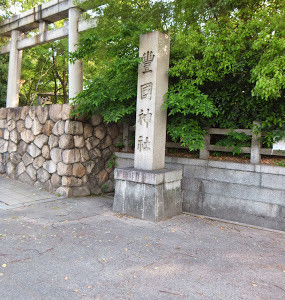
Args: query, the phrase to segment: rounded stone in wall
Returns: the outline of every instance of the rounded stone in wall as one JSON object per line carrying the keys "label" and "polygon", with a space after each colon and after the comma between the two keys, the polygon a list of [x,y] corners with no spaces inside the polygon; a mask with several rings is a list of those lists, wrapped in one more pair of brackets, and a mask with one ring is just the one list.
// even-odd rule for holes
{"label": "rounded stone in wall", "polygon": [[50,150],[48,146],[49,145],[44,145],[42,149],[42,155],[44,159],[49,160],[50,160]]}
{"label": "rounded stone in wall", "polygon": [[50,149],[58,147],[59,143],[59,139],[58,137],[54,135],[50,135],[48,142],[49,147]]}
{"label": "rounded stone in wall", "polygon": [[37,172],[35,168],[31,165],[30,165],[26,168],[26,172],[34,182],[35,181],[37,180]]}
{"label": "rounded stone in wall", "polygon": [[68,165],[61,162],[59,162],[57,166],[57,174],[61,176],[71,176],[72,174],[72,165]]}
{"label": "rounded stone in wall", "polygon": [[24,129],[21,133],[21,139],[28,144],[29,143],[33,141],[35,137],[34,136],[31,130],[27,129]]}
{"label": "rounded stone in wall", "polygon": [[28,115],[25,120],[25,128],[30,129],[32,128],[33,122],[32,118]]}
{"label": "rounded stone in wall", "polygon": [[25,127],[24,122],[23,120],[18,120],[16,125],[17,129],[17,132],[20,133],[23,131]]}
{"label": "rounded stone in wall", "polygon": [[32,164],[32,163],[34,159],[27,153],[25,153],[22,158],[23,163],[27,166],[31,164]]}
{"label": "rounded stone in wall", "polygon": [[58,148],[53,148],[50,152],[51,160],[56,164],[62,161],[62,150]]}
{"label": "rounded stone in wall", "polygon": [[39,168],[37,172],[37,176],[38,182],[39,180],[42,184],[43,183],[49,180],[51,176],[45,169],[41,168],[40,169]]}
{"label": "rounded stone in wall", "polygon": [[52,173],[51,179],[51,183],[54,188],[59,188],[57,187],[61,186],[61,176],[57,175],[59,174],[54,173],[53,175]]}
{"label": "rounded stone in wall", "polygon": [[65,134],[61,136],[60,135],[59,142],[59,147],[62,149],[69,149],[74,148],[74,142],[73,137],[74,136]]}
{"label": "rounded stone in wall", "polygon": [[94,134],[100,141],[103,140],[103,139],[106,135],[106,128],[102,125],[98,126],[94,129]]}
{"label": "rounded stone in wall", "polygon": [[43,134],[42,134],[40,135],[39,135],[35,138],[34,143],[37,147],[42,148],[43,146],[43,145],[47,144],[48,140],[48,136],[47,136]]}
{"label": "rounded stone in wall", "polygon": [[52,130],[54,126],[54,122],[51,120],[47,120],[43,128],[43,133],[48,136],[50,136],[52,132]]}
{"label": "rounded stone in wall", "polygon": [[33,166],[37,169],[41,168],[42,166],[45,161],[45,160],[42,156],[38,156],[40,157],[35,158],[33,162]]}
{"label": "rounded stone in wall", "polygon": [[41,150],[33,143],[31,144],[27,147],[27,152],[31,157],[35,158],[41,155]]}
{"label": "rounded stone in wall", "polygon": [[102,123],[103,119],[102,116],[98,115],[94,115],[90,118],[90,122],[94,127],[97,126]]}
{"label": "rounded stone in wall", "polygon": [[84,176],[86,173],[85,167],[80,163],[75,163],[73,166],[73,176],[77,177],[81,177],[80,178]]}
{"label": "rounded stone in wall", "polygon": [[32,130],[32,131],[35,136],[38,135],[42,132],[43,126],[36,117],[33,121]]}
{"label": "rounded stone in wall", "polygon": [[58,104],[54,104],[49,106],[49,116],[52,121],[56,122],[61,119],[62,107],[62,105]]}

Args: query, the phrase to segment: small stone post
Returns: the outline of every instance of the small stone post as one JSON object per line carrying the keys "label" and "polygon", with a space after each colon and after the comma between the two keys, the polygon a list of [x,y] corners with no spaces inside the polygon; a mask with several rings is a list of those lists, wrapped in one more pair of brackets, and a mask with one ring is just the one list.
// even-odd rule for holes
{"label": "small stone post", "polygon": [[139,67],[138,78],[137,105],[136,117],[135,152],[134,168],[127,168],[115,169],[115,178],[116,182],[113,209],[116,212],[122,213],[139,218],[156,222],[169,218],[182,212],[182,193],[181,188],[182,170],[165,170],[166,119],[167,116],[166,111],[163,107],[164,98],[168,88],[168,74],[170,45],[169,36],[157,31],[141,35],[139,52],[142,62]]}
{"label": "small stone post", "polygon": [[7,90],[7,94],[6,107],[18,107],[19,105],[19,97],[20,83],[21,69],[22,55],[22,51],[17,50],[17,43],[20,38],[22,33],[20,31],[14,30],[11,33],[11,45],[9,59],[8,79]]}
{"label": "small stone post", "polygon": [[252,139],[251,146],[250,163],[257,164],[259,164],[261,160],[260,150],[261,146],[261,144],[259,140],[261,138],[261,134],[260,133],[256,134],[254,133],[255,127],[260,127],[260,122],[255,121],[254,120],[253,125]]}
{"label": "small stone post", "polygon": [[[69,62],[69,99],[70,99],[74,98],[77,94],[83,90],[83,65],[82,61],[78,60],[77,60],[73,63]],[[68,38],[69,52],[73,52],[78,48],[77,44],[79,43],[78,20],[79,20],[80,14],[79,10],[76,8],[70,8],[69,11],[69,31]],[[72,100],[69,101],[72,102]]]}

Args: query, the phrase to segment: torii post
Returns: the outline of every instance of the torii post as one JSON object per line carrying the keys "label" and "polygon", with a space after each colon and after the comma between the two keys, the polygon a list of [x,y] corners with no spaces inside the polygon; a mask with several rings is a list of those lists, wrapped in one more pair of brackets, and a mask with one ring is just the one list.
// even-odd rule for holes
{"label": "torii post", "polygon": [[[5,46],[1,47],[1,54],[10,53],[9,62],[7,94],[6,107],[19,107],[19,97],[21,70],[22,50],[30,48],[39,45],[68,37],[69,41],[69,52],[73,52],[77,49],[77,45],[79,41],[79,33],[88,29],[96,26],[96,20],[90,22],[80,19],[80,10],[73,4],[73,0],[54,0],[38,6],[32,9],[0,22],[0,35],[4,36],[11,37],[11,41]],[[72,99],[83,89],[83,66],[82,61],[77,60],[74,64],[69,62],[69,102],[72,103]],[[69,17],[69,22],[59,29],[48,30],[48,24],[61,20]],[[28,38],[24,37],[26,33],[39,27],[39,34]]]}

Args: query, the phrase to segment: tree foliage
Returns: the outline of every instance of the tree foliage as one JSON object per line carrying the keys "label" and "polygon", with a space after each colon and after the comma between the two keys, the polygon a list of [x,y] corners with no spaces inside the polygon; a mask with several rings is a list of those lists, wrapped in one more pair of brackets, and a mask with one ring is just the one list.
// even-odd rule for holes
{"label": "tree foliage", "polygon": [[168,133],[175,141],[179,141],[193,149],[202,148],[206,127],[213,126],[227,128],[252,128],[252,121],[261,121],[263,130],[266,131],[268,143],[272,142],[272,138],[285,130],[284,110],[285,64],[285,55],[284,0],[187,0],[157,1],[107,0],[103,1],[86,1],[95,7],[94,12],[98,17],[98,26],[82,37],[79,50],[72,57],[94,60],[96,66],[93,77],[88,84],[84,92],[79,95],[76,100],[78,105],[77,113],[101,113],[107,121],[127,120],[134,117],[136,95],[137,65],[140,61],[138,57],[139,34],[158,29],[171,35],[170,82],[165,107],[168,111]]}

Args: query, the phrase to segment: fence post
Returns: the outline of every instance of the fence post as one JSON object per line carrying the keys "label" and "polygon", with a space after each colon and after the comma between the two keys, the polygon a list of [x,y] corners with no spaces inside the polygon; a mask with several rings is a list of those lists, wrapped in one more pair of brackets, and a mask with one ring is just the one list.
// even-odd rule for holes
{"label": "fence post", "polygon": [[254,121],[253,124],[252,138],[251,147],[250,163],[257,164],[259,164],[261,160],[260,150],[261,146],[261,142],[259,140],[261,137],[261,133],[256,134],[254,133],[255,129],[255,127],[260,127],[260,122]]}
{"label": "fence post", "polygon": [[204,138],[204,149],[200,149],[199,156],[200,159],[203,159],[208,160],[209,158],[210,153],[208,149],[208,145],[210,144],[210,134],[207,134]]}
{"label": "fence post", "polygon": [[123,124],[123,142],[124,146],[122,150],[124,151],[122,152],[129,152],[130,148],[129,143],[129,124]]}

